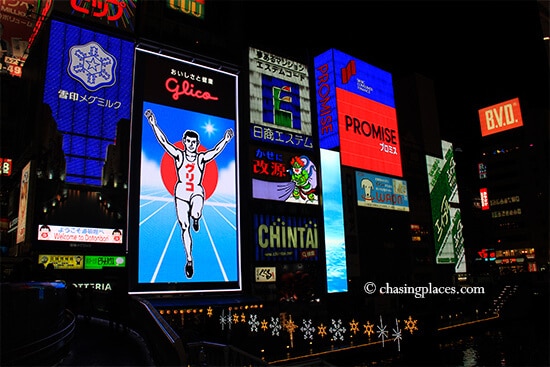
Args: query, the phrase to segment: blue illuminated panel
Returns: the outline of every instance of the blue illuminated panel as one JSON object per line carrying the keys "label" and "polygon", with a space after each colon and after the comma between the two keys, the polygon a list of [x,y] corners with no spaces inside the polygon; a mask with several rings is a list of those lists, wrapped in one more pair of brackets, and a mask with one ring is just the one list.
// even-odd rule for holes
{"label": "blue illuminated panel", "polygon": [[324,219],[327,281],[327,293],[348,292],[347,275],[347,267],[345,237],[342,188],[340,164],[340,156],[338,152],[321,149],[321,173],[323,185],[323,215]]}
{"label": "blue illuminated panel", "polygon": [[132,88],[133,43],[75,26],[52,20],[48,56],[44,96],[44,103],[50,106],[58,130],[63,136],[63,149],[66,161],[66,182],[70,183],[100,186],[102,169],[106,156],[107,147],[114,143],[117,124],[122,119],[130,119],[130,112]]}

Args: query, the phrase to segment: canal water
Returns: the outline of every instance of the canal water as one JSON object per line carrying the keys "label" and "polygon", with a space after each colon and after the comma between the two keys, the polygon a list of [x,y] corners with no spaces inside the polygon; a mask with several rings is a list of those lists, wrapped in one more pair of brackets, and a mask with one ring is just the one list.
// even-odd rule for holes
{"label": "canal water", "polygon": [[441,334],[411,338],[402,344],[399,352],[368,350],[354,352],[328,358],[327,362],[336,366],[391,366],[396,367],[419,366],[459,366],[470,367],[541,366],[550,366],[550,359],[548,331],[548,319],[534,320],[530,318],[509,321],[500,321],[486,327],[478,326],[474,328],[458,330],[445,334]]}

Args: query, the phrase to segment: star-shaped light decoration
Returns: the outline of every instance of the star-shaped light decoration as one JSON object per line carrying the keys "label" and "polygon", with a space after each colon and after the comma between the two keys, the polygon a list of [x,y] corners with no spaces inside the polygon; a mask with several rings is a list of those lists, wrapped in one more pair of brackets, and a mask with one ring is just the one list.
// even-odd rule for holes
{"label": "star-shaped light decoration", "polygon": [[272,336],[275,335],[279,336],[279,331],[280,331],[282,327],[281,325],[278,317],[275,318],[271,317],[271,321],[270,325],[269,325],[272,330]]}
{"label": "star-shaped light decoration", "polygon": [[307,320],[303,319],[303,325],[300,329],[300,331],[302,331],[304,339],[305,340],[309,339],[312,340],[313,340],[313,333],[315,332],[315,328],[312,325],[312,320],[310,319]]}
{"label": "star-shaped light decoration", "polygon": [[395,322],[396,320],[396,328],[393,329],[393,331],[392,336],[394,337],[394,341],[397,341],[398,345],[398,351],[400,351],[400,342],[402,339],[402,333],[400,328],[399,327],[398,321],[396,317]]}
{"label": "star-shaped light decoration", "polygon": [[411,316],[409,316],[408,319],[404,320],[402,321],[404,321],[406,325],[404,329],[410,332],[410,334],[413,334],[414,330],[418,330],[417,326],[416,325],[418,320],[413,320]]}
{"label": "star-shaped light decoration", "polygon": [[321,325],[317,327],[318,329],[318,334],[322,337],[323,337],[327,335],[326,326],[322,325],[324,324],[322,322]]}
{"label": "star-shaped light decoration", "polygon": [[374,332],[374,325],[367,321],[367,323],[363,325],[364,329],[364,330],[363,334],[367,334],[370,339],[371,334],[375,333]]}
{"label": "star-shaped light decoration", "polygon": [[268,329],[268,323],[264,318],[261,322],[261,328],[264,332],[265,331]]}
{"label": "star-shaped light decoration", "polygon": [[382,346],[384,346],[385,337],[386,338],[388,338],[388,332],[386,329],[387,325],[383,325],[382,318],[382,316],[380,316],[380,323],[379,327],[377,324],[378,331],[376,332],[380,335],[377,336],[382,339]]}
{"label": "star-shaped light decoration", "polygon": [[253,332],[258,332],[259,321],[257,319],[257,315],[253,314],[254,315],[250,315],[250,317],[248,323],[250,326],[250,331]]}
{"label": "star-shaped light decoration", "polygon": [[350,332],[353,332],[354,336],[359,330],[359,329],[358,325],[360,324],[353,319],[351,320],[353,321],[349,322],[350,328]]}
{"label": "star-shaped light decoration", "polygon": [[207,310],[207,315],[208,317],[212,317],[213,313],[213,310],[211,306],[209,306]]}
{"label": "star-shaped light decoration", "polygon": [[290,336],[290,341],[292,349],[293,347],[293,335],[295,331],[298,327],[294,322],[291,315],[289,315],[289,317],[288,321],[285,321],[284,324],[285,329],[286,329]]}

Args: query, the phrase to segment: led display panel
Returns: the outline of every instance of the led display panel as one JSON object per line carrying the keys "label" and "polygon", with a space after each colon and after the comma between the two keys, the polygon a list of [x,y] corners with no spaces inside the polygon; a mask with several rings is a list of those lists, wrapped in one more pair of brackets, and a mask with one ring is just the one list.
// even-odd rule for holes
{"label": "led display panel", "polygon": [[121,120],[130,119],[130,112],[132,88],[133,43],[75,26],[52,20],[43,100],[50,108],[58,129],[63,137],[63,148],[66,164],[65,182],[74,184],[102,186],[102,171],[105,163],[108,147],[115,144],[117,126]]}
{"label": "led display panel", "polygon": [[318,169],[318,165],[310,155],[290,152],[252,144],[250,147],[252,186],[252,198],[272,200],[291,203],[308,204],[319,204]]}
{"label": "led display panel", "polygon": [[464,248],[464,240],[462,230],[461,212],[459,206],[459,200],[453,148],[452,143],[444,141],[442,141],[442,150],[443,154],[442,158],[434,157],[427,155],[426,158],[432,214],[433,229],[436,251],[436,264],[455,264],[455,273],[461,273],[466,271],[466,262]]}
{"label": "led display panel", "polygon": [[391,74],[336,50],[331,49],[314,58],[319,138],[321,148],[328,149],[340,148],[342,165],[402,177],[401,155]]}
{"label": "led display panel", "polygon": [[395,179],[388,177],[364,172],[356,171],[356,182],[357,204],[360,206],[393,210],[398,211],[409,211],[409,202],[408,197],[407,182],[404,180]]}
{"label": "led display panel", "polygon": [[310,103],[310,94],[308,69],[306,65],[254,48],[249,48],[250,115],[251,128],[251,139],[298,148],[312,149],[312,129]]}
{"label": "led display panel", "polygon": [[481,133],[483,137],[523,126],[523,123],[519,101],[518,97],[510,100],[503,102],[478,110],[480,121]]}
{"label": "led display panel", "polygon": [[107,243],[122,244],[123,238],[123,234],[121,229],[92,228],[88,227],[75,227],[40,224],[38,227],[38,241],[48,241],[75,242],[96,243],[100,244]]}
{"label": "led display panel", "polygon": [[237,75],[172,56],[151,51],[145,48],[137,48],[135,55],[135,74],[129,202],[129,254],[132,258],[130,289],[132,293],[167,293],[232,291],[241,290],[238,191],[237,91],[238,83]]}
{"label": "led display panel", "polygon": [[323,216],[325,224],[324,229],[326,261],[327,285],[327,293],[347,292],[348,288],[347,279],[347,267],[345,237],[342,188],[340,158],[339,153],[321,148],[321,168],[323,187]]}
{"label": "led display panel", "polygon": [[304,217],[297,217],[266,214],[254,214],[255,248],[256,260],[263,261],[290,262],[316,261],[319,260],[319,233],[318,222],[316,218]]}

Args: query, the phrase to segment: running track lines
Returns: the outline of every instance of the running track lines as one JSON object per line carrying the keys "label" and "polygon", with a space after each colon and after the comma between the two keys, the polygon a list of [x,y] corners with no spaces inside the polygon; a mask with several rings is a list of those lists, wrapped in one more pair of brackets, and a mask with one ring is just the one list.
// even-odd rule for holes
{"label": "running track lines", "polygon": [[163,250],[156,267],[153,275],[150,281],[150,283],[155,283],[156,279],[157,276],[166,253],[178,223],[176,219],[173,226],[169,236],[164,246]]}
{"label": "running track lines", "polygon": [[223,275],[225,281],[227,282],[228,280],[223,264],[220,258],[215,244],[211,235],[211,233],[207,224],[206,219],[205,221],[203,217],[203,222],[209,238],[213,250],[216,256],[216,258],[218,262],[219,267]]}

